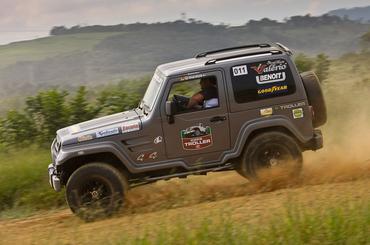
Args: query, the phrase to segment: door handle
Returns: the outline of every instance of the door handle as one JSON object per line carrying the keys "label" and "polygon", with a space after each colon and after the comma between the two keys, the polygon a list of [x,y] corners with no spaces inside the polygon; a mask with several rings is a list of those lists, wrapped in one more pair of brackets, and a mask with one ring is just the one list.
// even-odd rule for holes
{"label": "door handle", "polygon": [[211,122],[225,121],[227,119],[226,116],[214,116],[216,117],[212,117],[210,120],[210,122]]}

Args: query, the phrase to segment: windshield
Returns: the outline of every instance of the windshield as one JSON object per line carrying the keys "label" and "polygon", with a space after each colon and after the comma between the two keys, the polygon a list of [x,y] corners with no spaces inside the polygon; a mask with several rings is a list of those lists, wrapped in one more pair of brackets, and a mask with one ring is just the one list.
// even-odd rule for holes
{"label": "windshield", "polygon": [[149,111],[151,111],[153,107],[162,83],[163,83],[164,79],[161,75],[161,73],[157,70],[153,76],[153,77],[147,89],[143,98],[142,103]]}

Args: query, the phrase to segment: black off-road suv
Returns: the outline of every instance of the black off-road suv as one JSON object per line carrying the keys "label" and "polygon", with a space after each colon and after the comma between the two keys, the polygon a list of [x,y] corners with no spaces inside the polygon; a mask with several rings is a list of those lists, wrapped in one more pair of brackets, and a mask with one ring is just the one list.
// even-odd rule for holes
{"label": "black off-road suv", "polygon": [[138,107],[132,110],[96,119],[58,130],[57,135],[51,146],[52,162],[49,166],[50,185],[58,192],[66,185],[66,198],[71,210],[82,218],[88,220],[97,217],[110,215],[118,210],[124,203],[126,191],[131,187],[172,178],[217,171],[236,170],[242,175],[252,180],[258,179],[260,169],[269,169],[289,163],[289,171],[298,176],[302,163],[302,152],[306,150],[316,150],[322,148],[323,142],[321,131],[316,128],[326,123],[326,107],[318,79],[312,71],[299,74],[291,56],[293,52],[279,43],[249,45],[201,53],[192,58],[161,65],[157,68],[144,96]]}

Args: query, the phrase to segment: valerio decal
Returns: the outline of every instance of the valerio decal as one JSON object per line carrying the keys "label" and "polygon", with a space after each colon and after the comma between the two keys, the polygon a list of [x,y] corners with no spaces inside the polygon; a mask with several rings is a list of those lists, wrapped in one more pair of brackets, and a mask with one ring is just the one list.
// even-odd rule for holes
{"label": "valerio decal", "polygon": [[212,145],[213,143],[211,128],[208,126],[203,126],[200,122],[198,125],[192,126],[184,130],[181,130],[180,135],[181,135],[182,145],[184,150],[200,150],[208,147]]}
{"label": "valerio decal", "polygon": [[286,73],[283,71],[287,69],[287,64],[285,60],[275,60],[273,61],[269,61],[253,66],[251,66],[251,69],[255,71],[257,73],[256,78],[256,82],[259,84],[266,84],[270,83],[281,82],[286,80]]}

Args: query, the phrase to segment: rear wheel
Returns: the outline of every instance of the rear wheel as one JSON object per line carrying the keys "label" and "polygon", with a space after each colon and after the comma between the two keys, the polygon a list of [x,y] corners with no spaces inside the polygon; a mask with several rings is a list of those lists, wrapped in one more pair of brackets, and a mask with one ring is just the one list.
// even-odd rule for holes
{"label": "rear wheel", "polygon": [[87,221],[90,221],[95,219],[109,216],[117,212],[123,204],[125,193],[128,188],[127,179],[116,168],[104,163],[91,163],[81,167],[74,172],[69,179],[66,188],[66,198],[69,206],[72,211],[81,218]]}
{"label": "rear wheel", "polygon": [[292,177],[297,177],[301,171],[302,165],[302,154],[300,148],[294,139],[286,134],[278,132],[267,132],[259,135],[252,139],[244,151],[237,170],[241,175],[251,180],[260,180],[265,176],[269,178],[280,177],[282,175]]}

